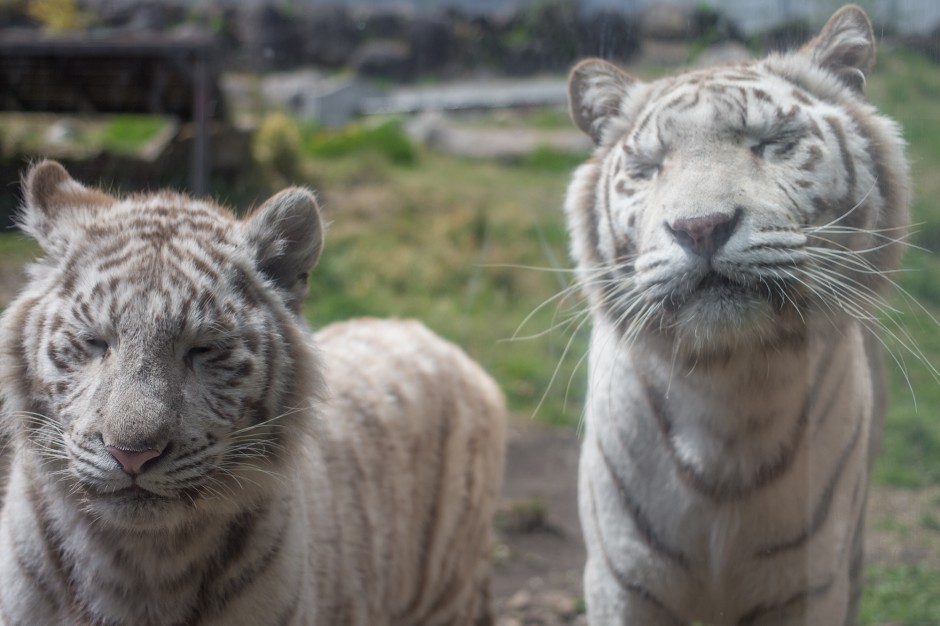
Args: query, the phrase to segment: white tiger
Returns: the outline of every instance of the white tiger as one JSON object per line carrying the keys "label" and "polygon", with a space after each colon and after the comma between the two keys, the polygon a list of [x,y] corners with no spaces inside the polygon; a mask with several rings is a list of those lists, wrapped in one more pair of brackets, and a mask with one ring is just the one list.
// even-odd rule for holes
{"label": "white tiger", "polygon": [[871,25],[861,9],[848,5],[834,14],[818,36],[800,49],[756,61],[692,71],[643,83],[601,60],[586,60],[573,69],[568,87],[574,123],[596,141],[595,154],[574,175],[565,202],[572,252],[593,315],[586,422],[579,476],[579,509],[588,552],[584,581],[589,621],[596,625],[666,626],[697,622],[713,625],[853,625],[861,587],[863,515],[870,464],[878,443],[885,408],[881,361],[873,328],[889,272],[897,268],[908,221],[909,179],[898,127],[865,102],[861,90],[875,57]]}
{"label": "white tiger", "polygon": [[14,443],[0,525],[0,621],[7,626],[110,625],[479,625],[491,623],[488,585],[491,518],[501,481],[505,425],[503,398],[493,381],[461,351],[414,322],[360,320],[329,326],[310,339],[299,316],[308,274],[322,248],[321,219],[313,195],[296,187],[276,195],[243,222],[215,205],[167,192],[119,199],[78,184],[55,162],[42,162],[25,177],[24,230],[39,241],[47,257],[30,269],[28,286],[4,314],[0,328],[0,368],[5,426]]}

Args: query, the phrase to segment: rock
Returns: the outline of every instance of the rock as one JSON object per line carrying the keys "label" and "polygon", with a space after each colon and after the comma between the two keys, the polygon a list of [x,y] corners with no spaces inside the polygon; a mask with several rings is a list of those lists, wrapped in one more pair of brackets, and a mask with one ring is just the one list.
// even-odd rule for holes
{"label": "rock", "polygon": [[572,617],[576,614],[578,606],[577,599],[569,594],[554,590],[549,590],[540,595],[540,603],[545,605],[545,607],[553,613],[565,617]]}
{"label": "rock", "polygon": [[270,108],[284,110],[301,119],[314,120],[327,127],[337,127],[347,123],[362,112],[362,104],[366,99],[378,96],[380,91],[366,83],[342,76],[326,76],[316,70],[306,69],[287,72],[270,73],[262,79],[260,90],[264,106]]}
{"label": "rock", "polygon": [[709,47],[702,51],[694,61],[694,65],[698,67],[705,67],[715,65],[739,62],[752,59],[753,55],[749,49],[738,41],[724,41]]}
{"label": "rock", "polygon": [[693,26],[694,13],[692,9],[674,4],[664,3],[653,3],[642,12],[640,18],[640,29],[643,37],[660,40],[684,40],[688,38]]}
{"label": "rock", "polygon": [[664,66],[673,66],[686,63],[689,59],[691,51],[691,46],[687,42],[679,40],[668,40],[647,38],[642,40],[641,45],[641,53],[642,63]]}
{"label": "rock", "polygon": [[76,140],[80,135],[80,129],[74,120],[69,118],[62,118],[49,125],[43,136],[44,142],[54,145],[68,144]]}
{"label": "rock", "polygon": [[581,613],[583,606],[578,597],[570,591],[560,589],[554,586],[550,587],[545,586],[544,581],[537,577],[529,580],[524,588],[516,592],[497,608],[500,618],[497,622],[498,626],[522,625],[529,626],[565,626],[569,625],[586,626],[586,616]]}
{"label": "rock", "polygon": [[511,611],[519,611],[528,608],[532,603],[532,593],[525,589],[523,589],[518,591],[509,598],[506,603],[506,608]]}

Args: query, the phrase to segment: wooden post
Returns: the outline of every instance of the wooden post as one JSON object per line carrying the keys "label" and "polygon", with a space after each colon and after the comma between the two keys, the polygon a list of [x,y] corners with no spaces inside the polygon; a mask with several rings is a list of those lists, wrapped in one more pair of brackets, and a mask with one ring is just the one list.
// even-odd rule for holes
{"label": "wooden post", "polygon": [[207,50],[203,48],[195,51],[193,103],[193,138],[190,165],[190,188],[195,196],[206,196],[209,191],[209,177],[211,170],[211,155],[209,131],[209,110],[211,95],[211,89],[209,77],[209,62]]}

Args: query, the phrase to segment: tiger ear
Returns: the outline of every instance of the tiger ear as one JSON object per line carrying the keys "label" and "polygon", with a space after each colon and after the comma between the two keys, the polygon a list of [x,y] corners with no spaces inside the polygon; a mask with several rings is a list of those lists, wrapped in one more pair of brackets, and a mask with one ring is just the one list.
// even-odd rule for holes
{"label": "tiger ear", "polygon": [[300,313],[301,305],[307,293],[307,276],[319,258],[323,245],[323,227],[319,207],[313,194],[306,189],[294,187],[284,190],[269,199],[250,216],[244,225],[247,241],[254,250],[258,269],[285,294],[285,300],[288,307],[296,313]]}
{"label": "tiger ear", "polygon": [[577,127],[586,134],[590,136],[596,145],[601,145],[604,130],[610,120],[620,113],[621,104],[631,88],[637,81],[631,76],[608,62],[601,59],[591,58],[578,63],[570,72],[568,86],[569,109],[571,117]]}
{"label": "tiger ear", "polygon": [[18,219],[21,229],[36,240],[47,253],[54,254],[62,251],[77,228],[87,222],[88,215],[114,203],[114,198],[99,190],[88,188],[73,180],[64,167],[56,161],[44,160],[32,166],[22,179],[22,187],[24,191],[24,204]]}
{"label": "tiger ear", "polygon": [[855,5],[846,5],[833,14],[817,37],[806,44],[802,50],[810,55],[815,63],[831,72],[845,84],[858,94],[862,92],[866,76],[874,67],[876,46],[871,23],[862,9]]}

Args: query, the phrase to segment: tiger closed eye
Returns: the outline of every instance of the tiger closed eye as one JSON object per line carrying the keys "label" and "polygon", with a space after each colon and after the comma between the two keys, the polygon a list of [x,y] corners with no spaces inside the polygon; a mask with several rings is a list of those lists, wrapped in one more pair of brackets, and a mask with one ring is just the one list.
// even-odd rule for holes
{"label": "tiger closed eye", "polygon": [[750,146],[750,150],[755,156],[763,158],[766,148],[773,143],[770,141],[761,141]]}
{"label": "tiger closed eye", "polygon": [[211,348],[207,346],[194,346],[188,350],[186,355],[186,359],[191,361],[193,359],[206,354],[210,352]]}
{"label": "tiger closed eye", "polygon": [[97,337],[89,337],[85,339],[86,345],[96,351],[104,353],[108,351],[110,347],[109,343],[105,340]]}
{"label": "tiger closed eye", "polygon": [[657,160],[658,161],[652,161],[633,164],[629,170],[630,177],[634,180],[647,180],[652,179],[655,175],[659,173],[662,168],[662,162]]}

